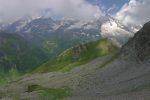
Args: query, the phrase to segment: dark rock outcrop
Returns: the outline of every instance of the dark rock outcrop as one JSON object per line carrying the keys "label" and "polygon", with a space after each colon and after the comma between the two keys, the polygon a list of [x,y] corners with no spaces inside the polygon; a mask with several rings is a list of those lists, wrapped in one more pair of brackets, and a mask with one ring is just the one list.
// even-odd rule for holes
{"label": "dark rock outcrop", "polygon": [[133,38],[129,39],[129,40],[126,45],[123,46],[122,51],[125,57],[126,56],[127,56],[136,60],[141,61],[145,61],[150,60],[150,22],[149,22],[145,24],[142,29],[137,32]]}

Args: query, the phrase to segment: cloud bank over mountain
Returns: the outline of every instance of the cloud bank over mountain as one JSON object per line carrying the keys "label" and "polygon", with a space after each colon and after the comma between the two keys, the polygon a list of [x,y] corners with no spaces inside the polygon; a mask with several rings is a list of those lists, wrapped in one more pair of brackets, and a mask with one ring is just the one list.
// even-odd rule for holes
{"label": "cloud bank over mountain", "polygon": [[[149,7],[150,3],[150,0],[130,0],[129,2],[124,4],[124,5],[114,16],[115,22],[114,20],[110,20],[102,25],[101,29],[103,34],[103,36],[107,37],[111,37],[120,38],[121,35],[123,41],[127,41],[123,39],[128,39],[128,38],[133,36],[135,32],[136,32],[141,28],[143,24],[149,21],[150,21],[150,5]],[[118,25],[121,23],[123,25]]]}
{"label": "cloud bank over mountain", "polygon": [[99,17],[103,14],[99,7],[100,6],[93,5],[88,2],[85,0],[0,0],[0,22],[12,22],[19,19],[25,16],[32,16],[32,18],[43,16],[45,17],[56,16],[67,17],[84,20],[88,20]]}
{"label": "cloud bank over mountain", "polygon": [[115,17],[126,26],[129,26],[127,27],[135,29],[136,32],[137,30],[137,29],[141,28],[143,24],[147,22],[148,21],[150,21],[150,0],[130,0],[130,2],[125,4],[121,9],[116,15]]}
{"label": "cloud bank over mountain", "polygon": [[[150,10],[149,12],[150,6],[150,0],[129,0],[129,2],[125,3],[123,7],[116,13],[117,14],[110,15],[114,17],[112,18],[105,13],[109,11],[104,11],[104,9],[101,9],[103,5],[99,5],[93,4],[92,3],[93,0],[0,0],[0,24],[5,23],[10,23],[20,19],[24,17],[24,16],[28,16],[33,18],[44,17],[63,18],[68,17],[66,18],[71,18],[81,20],[86,20],[90,21],[92,19],[99,18],[101,17],[102,22],[101,20],[102,27],[100,28],[103,36],[112,37],[122,38],[125,37],[127,38],[133,36],[133,34],[141,28],[143,24],[150,20]],[[122,39],[124,44],[126,40]],[[95,0],[95,3],[99,1]],[[111,10],[113,8],[111,8],[107,10]],[[106,22],[109,18],[110,20]],[[107,20],[102,20],[105,19]]]}

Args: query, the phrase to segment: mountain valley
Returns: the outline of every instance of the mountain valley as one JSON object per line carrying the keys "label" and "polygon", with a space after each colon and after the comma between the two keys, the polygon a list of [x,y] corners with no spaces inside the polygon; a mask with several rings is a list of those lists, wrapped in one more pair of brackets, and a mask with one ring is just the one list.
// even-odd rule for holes
{"label": "mountain valley", "polygon": [[69,100],[128,100],[149,100],[150,96],[149,94],[150,92],[150,70],[149,65],[150,67],[149,59],[150,55],[149,48],[149,40],[150,42],[149,34],[150,24],[149,22],[144,25],[142,29],[136,33],[134,37],[130,39],[122,48],[118,48],[108,39],[102,39],[98,41],[86,43],[66,50],[57,57],[55,59],[51,60],[46,63],[42,65],[32,72],[21,77],[17,80],[11,82],[6,85],[0,87],[0,97],[6,100],[12,99],[19,100],[36,100],[62,100],[60,99]]}

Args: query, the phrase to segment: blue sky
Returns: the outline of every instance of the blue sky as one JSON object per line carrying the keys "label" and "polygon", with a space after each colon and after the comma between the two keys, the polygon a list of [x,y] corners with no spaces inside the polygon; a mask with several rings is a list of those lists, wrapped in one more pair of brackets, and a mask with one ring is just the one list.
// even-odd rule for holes
{"label": "blue sky", "polygon": [[113,8],[113,13],[117,12],[125,3],[129,2],[129,0],[86,0],[95,5],[99,5],[101,7],[105,7],[107,11],[109,8]]}

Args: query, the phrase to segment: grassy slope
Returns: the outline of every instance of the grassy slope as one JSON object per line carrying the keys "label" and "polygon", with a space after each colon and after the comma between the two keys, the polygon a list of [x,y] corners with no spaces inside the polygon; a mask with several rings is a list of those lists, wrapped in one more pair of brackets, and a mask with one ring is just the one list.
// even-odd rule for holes
{"label": "grassy slope", "polygon": [[4,33],[0,33],[0,64],[0,70],[4,70],[6,74],[10,70],[15,67],[17,68],[19,72],[27,72],[39,65],[46,61],[48,58],[46,54],[40,49],[34,45],[29,44],[25,39],[16,34],[10,34]]}
{"label": "grassy slope", "polygon": [[24,73],[29,71],[45,62],[49,59],[47,56],[47,55],[43,50],[39,48],[34,45],[28,43],[25,39],[20,36],[16,34],[10,34],[2,32],[0,32],[0,84],[2,84],[10,81],[16,79],[14,78],[18,77]]}
{"label": "grassy slope", "polygon": [[[82,41],[80,40],[75,40],[77,39],[71,40],[64,39],[50,38],[45,38],[42,40],[38,39],[40,38],[34,39],[29,41],[27,38],[27,40],[19,35],[14,33],[15,34],[4,33],[6,32],[0,32],[0,83],[4,83],[12,80],[14,76],[18,77],[23,74],[31,71],[37,67],[38,66],[44,63],[50,59],[57,56],[62,52],[66,50],[66,48],[69,48],[73,46],[73,45],[80,44],[78,43]],[[11,71],[12,69],[14,70],[15,68],[16,76],[14,72],[13,75],[12,75]]]}
{"label": "grassy slope", "polygon": [[0,72],[0,85],[5,84],[12,81],[16,79],[20,76],[21,76],[21,73],[15,68],[13,68],[8,71],[10,72],[7,72],[7,75],[2,69]]}
{"label": "grassy slope", "polygon": [[28,93],[36,91],[40,91],[45,98],[48,97],[46,98],[51,98],[51,100],[59,100],[57,99],[62,100],[63,100],[63,98],[71,95],[71,89],[67,87],[61,88],[52,88],[44,87],[40,85],[35,84],[33,85],[28,86],[28,90],[27,91]]}
{"label": "grassy slope", "polygon": [[71,48],[67,50],[61,54],[56,58],[52,60],[51,60],[37,68],[35,71],[35,72],[39,72],[43,73],[47,72],[60,71],[66,72],[71,70],[71,69],[75,67],[86,63],[98,57],[107,55],[115,51],[116,51],[117,47],[115,46],[110,42],[106,39],[101,39],[101,40],[77,46],[78,47]]}

